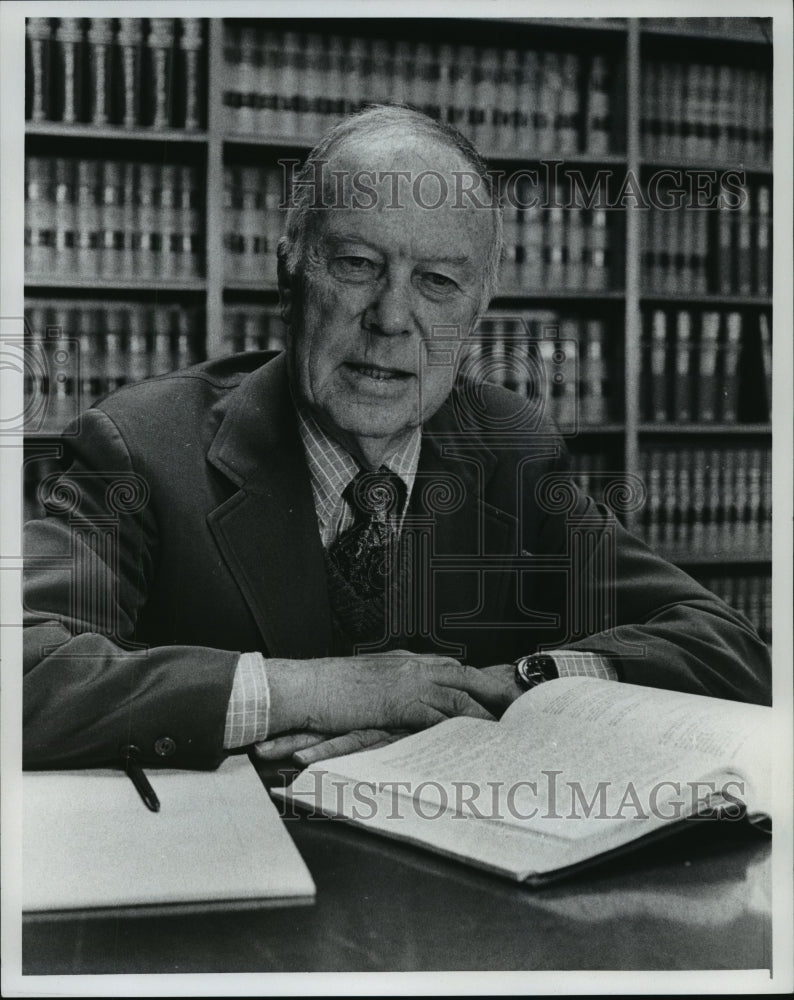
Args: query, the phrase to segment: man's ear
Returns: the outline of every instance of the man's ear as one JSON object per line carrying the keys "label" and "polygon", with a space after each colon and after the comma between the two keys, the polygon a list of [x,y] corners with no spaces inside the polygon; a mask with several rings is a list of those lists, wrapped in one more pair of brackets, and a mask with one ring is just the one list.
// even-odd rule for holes
{"label": "man's ear", "polygon": [[293,278],[290,274],[287,264],[287,245],[286,240],[283,236],[279,241],[277,248],[277,274],[279,294],[279,307],[281,317],[286,326],[290,326],[292,316],[293,298]]}

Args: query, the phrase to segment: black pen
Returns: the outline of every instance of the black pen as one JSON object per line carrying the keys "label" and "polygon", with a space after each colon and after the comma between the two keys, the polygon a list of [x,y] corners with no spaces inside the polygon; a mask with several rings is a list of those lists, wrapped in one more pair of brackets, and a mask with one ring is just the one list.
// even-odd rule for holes
{"label": "black pen", "polygon": [[133,745],[128,745],[122,749],[122,757],[126,773],[131,779],[147,808],[154,812],[158,812],[160,808],[160,802],[155,792],[137,759],[140,752],[139,748]]}

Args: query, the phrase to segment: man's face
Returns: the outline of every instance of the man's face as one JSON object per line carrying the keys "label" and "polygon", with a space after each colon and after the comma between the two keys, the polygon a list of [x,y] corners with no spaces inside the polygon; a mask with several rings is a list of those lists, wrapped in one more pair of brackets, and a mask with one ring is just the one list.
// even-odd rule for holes
{"label": "man's face", "polygon": [[[470,206],[454,208],[455,179],[451,171],[470,170],[456,152],[428,140],[422,142],[401,140],[348,140],[326,169],[344,171],[347,179],[357,171],[409,171],[411,177],[400,180],[396,198],[393,175],[379,182],[369,174],[364,179],[375,191],[375,197],[358,195],[360,204],[376,203],[370,208],[351,207],[349,183],[340,206],[313,213],[303,263],[296,280],[282,290],[290,333],[290,358],[294,389],[327,431],[374,466],[409,433],[438,409],[451,390],[459,339],[468,335],[480,307],[487,255],[494,228],[490,210]],[[450,197],[438,208],[425,208],[440,200],[441,184],[428,176],[419,190],[419,203],[413,196],[413,178],[430,169],[445,175]]]}

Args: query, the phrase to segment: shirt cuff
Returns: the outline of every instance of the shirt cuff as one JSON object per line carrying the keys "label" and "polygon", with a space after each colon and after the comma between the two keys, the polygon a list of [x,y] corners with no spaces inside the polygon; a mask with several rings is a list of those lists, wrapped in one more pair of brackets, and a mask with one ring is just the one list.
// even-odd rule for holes
{"label": "shirt cuff", "polygon": [[610,662],[608,658],[600,654],[575,650],[554,650],[546,652],[554,661],[560,677],[569,676],[587,676],[610,680],[619,681],[619,674],[617,668]]}
{"label": "shirt cuff", "polygon": [[247,652],[240,655],[234,676],[232,688],[227,710],[224,738],[224,749],[229,750],[245,746],[266,739],[269,727],[270,697],[265,658],[258,652]]}

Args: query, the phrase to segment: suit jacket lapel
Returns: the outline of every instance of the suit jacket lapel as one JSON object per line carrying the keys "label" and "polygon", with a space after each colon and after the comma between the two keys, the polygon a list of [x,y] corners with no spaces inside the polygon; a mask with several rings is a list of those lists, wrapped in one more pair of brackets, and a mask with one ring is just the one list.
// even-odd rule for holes
{"label": "suit jacket lapel", "polygon": [[208,453],[208,459],[240,488],[208,516],[208,522],[220,550],[254,616],[269,656],[304,658],[331,655],[332,631],[323,557],[310,483],[287,383],[285,359],[281,356],[250,374],[236,390]]}
{"label": "suit jacket lapel", "polygon": [[[473,431],[461,434],[448,401],[429,423],[424,436],[417,485],[449,482],[450,488],[460,490],[460,503],[438,503],[434,512],[432,556],[442,561],[446,569],[435,575],[431,599],[440,612],[442,621],[436,625],[438,638],[465,646],[463,655],[467,662],[477,662],[487,656],[487,647],[493,640],[493,626],[502,619],[506,593],[511,576],[494,565],[487,572],[483,567],[483,557],[517,554],[518,527],[515,517],[489,504],[485,499],[496,464],[495,456]],[[414,509],[417,514],[427,506],[420,492],[414,494]]]}

